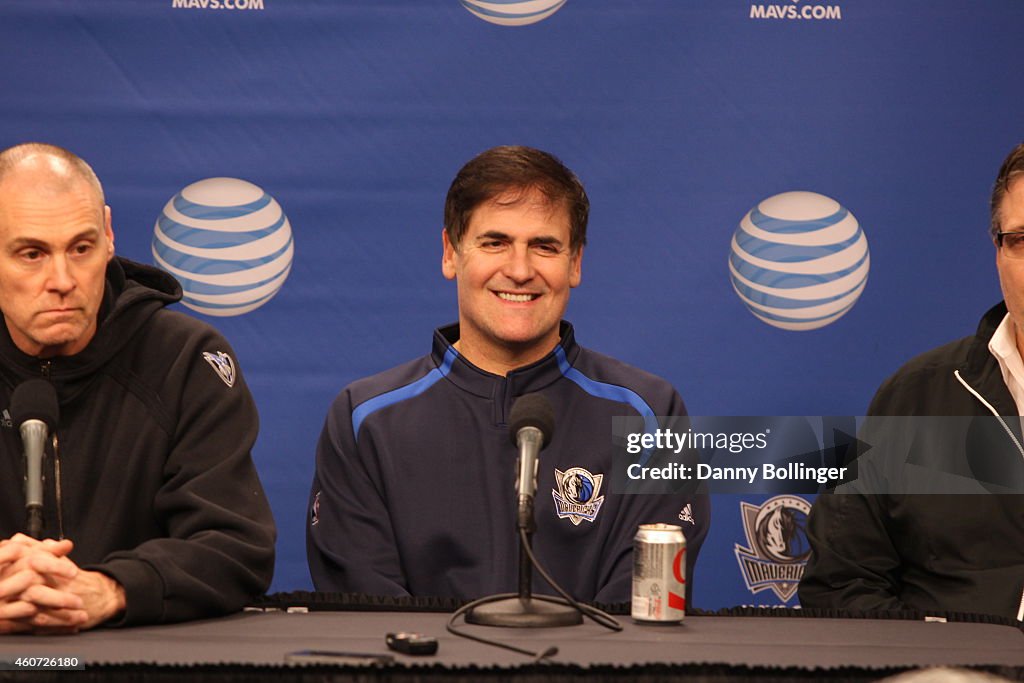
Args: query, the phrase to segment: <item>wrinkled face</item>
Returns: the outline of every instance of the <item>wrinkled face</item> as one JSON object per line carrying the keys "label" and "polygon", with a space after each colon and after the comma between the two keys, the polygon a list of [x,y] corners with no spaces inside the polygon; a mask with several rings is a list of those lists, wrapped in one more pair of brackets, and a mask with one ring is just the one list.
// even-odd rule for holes
{"label": "wrinkled face", "polygon": [[459,350],[472,362],[485,369],[489,358],[514,358],[520,366],[537,361],[552,350],[559,340],[559,325],[568,304],[570,290],[580,283],[582,250],[572,253],[569,247],[570,223],[568,211],[563,204],[551,205],[539,191],[505,193],[475,209],[459,245],[456,249],[443,232],[443,274],[457,281],[460,328]]}
{"label": "wrinkled face", "polygon": [[93,188],[85,181],[73,180],[69,186],[61,187],[53,182],[52,171],[36,168],[11,170],[0,185],[0,310],[13,341],[20,350],[34,356],[72,355],[83,350],[95,333],[104,289],[106,266],[114,250],[109,209],[103,206]]}
{"label": "wrinkled face", "polygon": [[[1003,296],[1014,324],[1018,348],[1020,348],[1024,339],[1024,259],[1008,257],[1004,248],[996,248],[996,263]],[[1009,184],[1000,208],[1000,230],[1004,232],[1024,231],[1024,177],[1018,177]]]}

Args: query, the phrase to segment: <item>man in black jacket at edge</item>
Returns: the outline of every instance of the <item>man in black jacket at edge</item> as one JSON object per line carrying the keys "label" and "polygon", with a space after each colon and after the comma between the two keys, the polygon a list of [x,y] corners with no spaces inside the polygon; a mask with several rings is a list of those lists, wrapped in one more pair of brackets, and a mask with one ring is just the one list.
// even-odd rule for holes
{"label": "man in black jacket at edge", "polygon": [[[902,470],[904,478],[888,495],[858,492],[819,496],[813,507],[807,530],[813,552],[798,590],[802,606],[862,610],[902,610],[970,612],[1022,619],[1024,615],[1024,495],[992,495],[1020,491],[1023,462],[1020,418],[1024,413],[1024,144],[1020,144],[1009,155],[1001,166],[991,197],[991,236],[996,249],[996,264],[1004,300],[985,314],[974,335],[932,350],[910,361],[882,385],[868,409],[871,416],[939,416],[966,419],[891,421],[886,435],[902,447],[875,443],[875,450],[915,451]],[[957,466],[967,475],[939,480],[941,473],[919,464],[943,461],[952,473]],[[964,485],[973,478],[978,495],[953,495],[948,482]],[[921,480],[944,481],[938,488]],[[984,444],[977,434],[988,432]]]}
{"label": "man in black jacket at edge", "polygon": [[[226,341],[209,325],[163,307],[182,298],[179,283],[162,271],[115,257],[110,211],[95,173],[82,159],[59,147],[29,142],[0,152],[0,306],[5,324],[0,327],[0,460],[7,475],[0,479],[0,574],[0,633],[70,633],[96,626],[180,621],[231,612],[268,588],[273,569],[275,525],[249,453],[259,430],[256,408]],[[6,414],[14,387],[35,376],[49,379],[56,388],[61,416],[46,452],[43,541],[19,533],[25,521],[22,448],[17,429]]]}

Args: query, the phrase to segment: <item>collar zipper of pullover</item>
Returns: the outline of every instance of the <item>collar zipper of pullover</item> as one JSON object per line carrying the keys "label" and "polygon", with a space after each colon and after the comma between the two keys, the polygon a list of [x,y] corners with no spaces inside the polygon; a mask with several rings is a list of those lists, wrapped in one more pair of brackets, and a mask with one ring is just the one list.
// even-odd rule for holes
{"label": "collar zipper of pullover", "polygon": [[[959,371],[954,369],[953,374],[958,382],[964,385],[964,388],[974,394],[974,397],[981,401],[985,408],[998,419],[999,423],[1007,432],[1014,441],[1018,451],[1024,456],[1024,449],[1022,449],[1020,441],[1017,440],[1017,436],[1011,431],[1005,420],[995,410],[989,402],[982,397],[963,377],[959,376]],[[1021,604],[1017,611],[1017,622],[1024,622],[1024,592],[1021,592]]]}
{"label": "collar zipper of pullover", "polygon": [[55,485],[56,507],[58,522],[58,538],[62,540],[65,538],[63,522],[63,518],[61,464],[59,453],[59,446],[58,437],[56,430],[52,436],[52,446],[54,457],[54,465]]}
{"label": "collar zipper of pullover", "polygon": [[[59,452],[59,443],[56,427],[52,436],[52,448],[54,460],[54,476],[56,505],[56,509],[58,521],[58,539],[64,539],[62,491],[61,466]],[[50,379],[52,367],[52,362],[48,360],[43,360],[40,365],[40,373],[42,377],[48,380]]]}
{"label": "collar zipper of pullover", "polygon": [[[1003,418],[989,402],[963,379],[959,373],[959,370],[955,370],[954,374],[957,380],[976,398],[996,417],[1020,453],[1024,458],[1024,448],[1006,423]],[[1024,607],[1024,601],[1021,606]]]}

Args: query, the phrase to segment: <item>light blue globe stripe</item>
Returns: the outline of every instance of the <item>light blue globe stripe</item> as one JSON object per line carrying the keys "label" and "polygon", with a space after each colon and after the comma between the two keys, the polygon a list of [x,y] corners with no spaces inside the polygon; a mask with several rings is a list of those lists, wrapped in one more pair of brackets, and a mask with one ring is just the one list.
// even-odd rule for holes
{"label": "light blue globe stripe", "polygon": [[[521,18],[527,18],[544,14],[561,7],[566,0],[555,4],[548,8],[539,11],[531,12],[520,12],[516,13],[510,12],[501,12],[480,7],[467,0],[461,0],[462,5],[470,11],[477,14],[500,18],[516,19]],[[495,3],[494,0],[488,0],[494,4],[508,4],[511,6],[518,4],[523,0],[515,0],[511,2],[499,2]]]}
{"label": "light blue globe stripe", "polygon": [[841,293],[831,297],[821,299],[803,300],[777,296],[756,290],[741,282],[735,278],[731,278],[734,287],[742,294],[752,301],[760,305],[775,308],[798,309],[827,304],[841,299],[857,289],[868,279],[866,274],[858,283]]}
{"label": "light blue globe stripe", "polygon": [[226,260],[212,259],[185,254],[156,241],[153,246],[161,258],[172,267],[189,273],[210,275],[235,273],[258,267],[275,260],[285,253],[293,243],[295,237],[290,237],[287,243],[275,252],[261,256],[257,256],[244,260]]}
{"label": "light blue globe stripe", "polygon": [[[590,395],[629,405],[635,409],[644,420],[645,432],[653,434],[659,427],[654,411],[638,394],[625,387],[597,381],[586,376],[568,363],[563,347],[559,344],[555,349],[555,354],[561,374],[574,383]],[[654,451],[646,448],[636,461],[643,466],[649,460]]]}
{"label": "light blue globe stripe", "polygon": [[[287,251],[288,247],[293,243],[295,238],[291,237],[286,244],[274,252],[258,255],[252,255],[247,259],[214,259],[186,254],[159,242],[154,243],[153,248],[160,257],[170,265],[180,270],[192,273],[222,274],[255,268],[275,260]],[[229,249],[224,253],[233,253],[239,250]]]}
{"label": "light blue globe stripe", "polygon": [[291,267],[292,263],[285,263],[279,272],[264,280],[250,284],[242,285],[217,285],[201,282],[179,276],[175,276],[185,291],[190,294],[207,295],[218,295],[238,293],[261,287],[268,284],[280,276]]}
{"label": "light blue globe stripe", "polygon": [[809,246],[782,244],[761,239],[750,234],[740,228],[736,233],[736,242],[743,250],[752,255],[765,260],[786,263],[805,262],[829,256],[841,252],[855,244],[861,238],[861,232],[859,228],[853,236],[844,241],[826,245]]}
{"label": "light blue globe stripe", "polygon": [[[522,4],[529,0],[476,0],[479,1],[483,1],[488,2],[488,4],[513,6]],[[471,2],[475,0],[463,0],[463,4],[466,4],[467,1]]]}
{"label": "light blue globe stripe", "polygon": [[860,268],[869,257],[869,253],[865,253],[859,261],[848,268],[832,272],[815,274],[799,274],[773,270],[754,265],[744,260],[734,252],[730,252],[730,262],[739,274],[748,280],[766,286],[777,288],[792,289],[830,282],[850,274]]}
{"label": "light blue globe stripe", "polygon": [[242,301],[229,304],[210,303],[205,301],[197,300],[189,296],[189,292],[183,293],[182,302],[196,307],[217,310],[221,310],[232,309],[251,305],[258,302],[262,304],[276,295],[277,290],[266,295],[246,301]]}
{"label": "light blue globe stripe", "polygon": [[455,359],[458,355],[454,348],[450,347],[445,354],[439,367],[434,368],[421,378],[409,384],[367,400],[355,408],[352,413],[353,434],[357,441],[360,428],[363,421],[372,413],[389,406],[421,394],[449,374]]}
{"label": "light blue globe stripe", "polygon": [[183,224],[173,220],[162,213],[158,220],[158,224],[161,230],[168,238],[191,247],[204,248],[219,248],[243,245],[270,235],[274,233],[284,225],[286,218],[282,212],[278,220],[268,227],[242,232],[231,232],[202,229]]}
{"label": "light blue globe stripe", "polygon": [[835,225],[845,218],[849,212],[844,208],[829,216],[818,219],[797,221],[772,217],[762,213],[756,208],[749,213],[750,221],[757,227],[765,231],[780,234],[798,234],[812,232]]}
{"label": "light blue globe stripe", "polygon": [[265,207],[273,200],[265,191],[260,198],[247,204],[230,206],[211,206],[194,203],[186,199],[180,194],[176,195],[173,201],[174,208],[187,217],[207,220],[211,220],[235,218],[248,215]]}
{"label": "light blue globe stripe", "polygon": [[814,318],[794,318],[772,314],[760,310],[752,309],[758,316],[785,323],[812,323],[829,319],[834,317],[843,315],[856,304],[856,300],[841,308],[826,315]]}

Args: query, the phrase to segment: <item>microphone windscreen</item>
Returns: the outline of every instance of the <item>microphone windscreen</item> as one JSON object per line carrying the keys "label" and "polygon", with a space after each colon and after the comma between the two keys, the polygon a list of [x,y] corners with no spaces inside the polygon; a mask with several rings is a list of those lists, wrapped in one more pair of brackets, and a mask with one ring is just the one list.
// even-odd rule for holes
{"label": "microphone windscreen", "polygon": [[58,404],[57,395],[54,387],[50,382],[40,378],[36,378],[25,381],[16,387],[11,397],[10,409],[11,417],[16,427],[20,427],[27,420],[35,419],[44,422],[50,430],[54,429],[58,421]]}
{"label": "microphone windscreen", "polygon": [[519,397],[513,404],[509,417],[510,435],[513,444],[517,445],[517,437],[519,430],[525,427],[534,427],[540,430],[543,436],[543,446],[547,446],[553,436],[554,426],[554,414],[551,404],[545,396],[539,393],[531,393]]}

